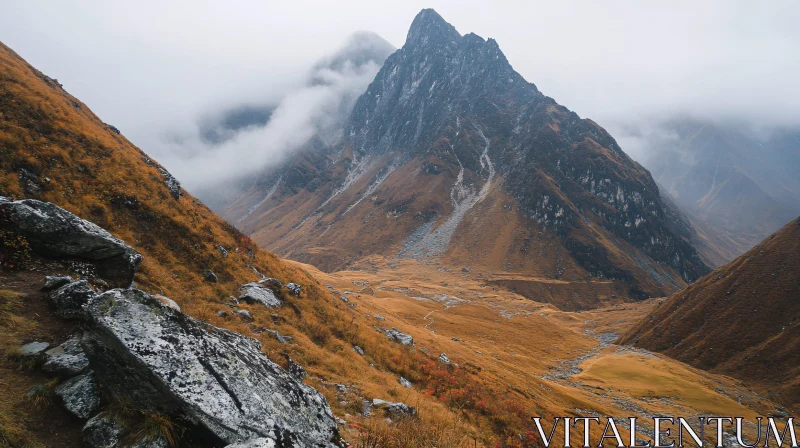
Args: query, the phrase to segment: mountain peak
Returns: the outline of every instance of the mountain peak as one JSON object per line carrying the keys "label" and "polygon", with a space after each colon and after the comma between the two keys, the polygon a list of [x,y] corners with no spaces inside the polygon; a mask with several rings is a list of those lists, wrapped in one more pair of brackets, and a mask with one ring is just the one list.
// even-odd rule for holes
{"label": "mountain peak", "polygon": [[420,44],[424,45],[429,42],[452,42],[462,37],[452,25],[447,22],[433,9],[423,9],[414,19],[409,30],[406,43],[409,44]]}

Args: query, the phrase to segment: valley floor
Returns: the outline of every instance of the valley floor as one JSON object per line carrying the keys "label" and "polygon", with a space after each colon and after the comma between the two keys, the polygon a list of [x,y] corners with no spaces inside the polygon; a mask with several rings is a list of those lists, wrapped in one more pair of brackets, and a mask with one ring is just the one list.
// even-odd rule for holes
{"label": "valley floor", "polygon": [[376,328],[395,328],[413,336],[416,348],[435,355],[443,353],[453,362],[478,373],[486,380],[523,394],[544,411],[566,416],[615,416],[623,418],[630,414],[646,417],[662,415],[692,418],[702,415],[742,416],[748,419],[771,414],[776,406],[736,380],[696,369],[665,356],[632,347],[615,345],[618,336],[660,303],[661,299],[619,304],[583,312],[563,312],[550,304],[537,302],[535,297],[527,298],[492,283],[491,279],[506,276],[451,270],[441,265],[373,257],[363,261],[347,271],[324,273],[309,265],[297,263],[331,290]]}

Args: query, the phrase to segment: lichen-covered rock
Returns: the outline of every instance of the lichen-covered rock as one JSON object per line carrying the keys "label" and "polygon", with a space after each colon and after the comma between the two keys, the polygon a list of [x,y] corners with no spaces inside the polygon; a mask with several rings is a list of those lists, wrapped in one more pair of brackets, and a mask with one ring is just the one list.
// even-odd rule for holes
{"label": "lichen-covered rock", "polygon": [[359,346],[354,346],[353,349],[355,352],[362,356],[364,356],[364,353],[363,349]]}
{"label": "lichen-covered rock", "polygon": [[242,285],[239,289],[240,295],[238,299],[240,302],[244,302],[250,304],[260,303],[267,307],[277,307],[281,306],[281,302],[275,295],[272,290],[267,287],[263,287],[259,283],[249,283]]}
{"label": "lichen-covered rock", "polygon": [[402,376],[398,378],[399,383],[404,387],[410,389],[414,388],[413,387],[409,380],[408,380]]}
{"label": "lichen-covered rock", "polygon": [[288,369],[293,376],[302,381],[306,377],[306,372],[304,368],[296,363],[289,357],[287,355]]}
{"label": "lichen-covered rock", "polygon": [[274,440],[266,438],[256,438],[243,442],[232,444],[225,447],[226,448],[276,448],[276,443]]}
{"label": "lichen-covered rock", "polygon": [[61,317],[65,319],[81,319],[85,317],[83,305],[96,296],[97,294],[89,285],[86,280],[79,280],[65,285],[51,292],[49,296],[57,308],[56,313]]}
{"label": "lichen-covered rock", "polygon": [[325,398],[312,388],[301,383],[262,354],[259,342],[236,333],[209,325],[169,308],[145,292],[133,289],[115,289],[96,297],[86,307],[91,319],[90,327],[82,341],[98,377],[113,396],[128,398],[143,410],[181,417],[205,428],[226,444],[261,437],[285,441],[286,446],[327,447],[336,433],[336,424]]}
{"label": "lichen-covered rock", "polygon": [[443,363],[450,363],[450,360],[445,353],[441,353],[439,357],[439,361]]}
{"label": "lichen-covered rock", "polygon": [[373,408],[379,408],[384,409],[386,413],[395,417],[407,416],[411,416],[415,415],[415,408],[400,402],[390,402],[380,399],[374,398],[371,404]]}
{"label": "lichen-covered rock", "polygon": [[295,283],[287,283],[286,287],[292,295],[298,296],[300,295],[302,291],[302,287],[299,285]]}
{"label": "lichen-covered rock", "polygon": [[100,414],[90,419],[85,425],[82,430],[82,435],[85,446],[92,448],[118,448],[120,443],[120,435],[121,431],[118,425],[111,417],[104,414]]}
{"label": "lichen-covered rock", "polygon": [[46,276],[44,285],[41,289],[44,291],[50,291],[72,282],[74,280],[70,277],[66,276]]}
{"label": "lichen-covered rock", "polygon": [[390,340],[395,341],[408,346],[413,345],[413,336],[403,333],[399,331],[395,328],[394,328],[390,330],[385,330],[386,335]]}
{"label": "lichen-covered rock", "polygon": [[44,371],[60,375],[73,376],[82,372],[89,366],[89,361],[80,345],[80,341],[77,337],[73,337],[62,344],[45,352],[46,361],[42,367]]}
{"label": "lichen-covered rock", "polygon": [[64,257],[84,259],[96,262],[97,274],[117,286],[127,286],[131,284],[136,270],[143,257],[127,244],[93,223],[85,220],[51,203],[30,199],[15,201],[0,201],[0,214],[4,221],[3,225],[12,227],[16,232],[25,237],[35,252],[47,257]]}
{"label": "lichen-covered rock", "polygon": [[90,371],[86,373],[72,378],[66,381],[55,388],[55,394],[60,397],[66,409],[75,416],[82,419],[87,419],[95,414],[100,404],[100,398],[95,381],[94,373]]}

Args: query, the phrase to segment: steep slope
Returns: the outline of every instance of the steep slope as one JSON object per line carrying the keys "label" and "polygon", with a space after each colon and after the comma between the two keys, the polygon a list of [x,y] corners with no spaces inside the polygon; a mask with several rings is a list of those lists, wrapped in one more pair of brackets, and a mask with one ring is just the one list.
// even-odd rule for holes
{"label": "steep slope", "polygon": [[[672,196],[678,205],[698,227],[708,227],[711,246],[702,247],[702,243],[697,244],[703,257],[714,266],[724,264],[749,249],[797,215],[800,209],[797,199],[800,188],[795,171],[799,162],[796,155],[800,150],[800,131],[789,128],[757,132],[748,130],[746,126],[720,123],[686,117],[677,117],[657,123],[654,131],[643,139],[642,161],[665,192]],[[721,248],[719,252],[733,254],[718,262],[713,252],[713,246]]]}
{"label": "steep slope", "polygon": [[638,299],[669,294],[708,271],[692,247],[670,230],[656,184],[647,171],[628,157],[604,129],[557,104],[514,71],[494,40],[471,34],[462,36],[433,10],[423,10],[412,23],[405,46],[390,56],[366,92],[357,101],[345,128],[345,139],[342,145],[306,150],[293,160],[263,177],[263,182],[220,212],[263,245],[283,255],[331,270],[341,269],[364,256],[378,254],[440,261],[452,266],[570,281],[611,280],[616,289],[600,288],[604,301],[621,295]]}
{"label": "steep slope", "polygon": [[795,219],[780,230],[734,261],[718,269],[665,301],[624,336],[623,342],[663,353],[697,367],[733,376],[769,392],[768,396],[796,410],[800,405],[800,365],[796,356],[800,351],[800,251],[800,219]]}
{"label": "steep slope", "polygon": [[[472,424],[457,419],[446,401],[421,393],[439,379],[431,374],[457,375],[461,384],[487,391],[500,385],[485,387],[476,375],[435,364],[435,358],[392,341],[310,276],[304,268],[286,263],[256,245],[182,189],[166,170],[125,139],[114,127],[103,122],[58,83],[29,65],[10,49],[0,43],[0,197],[33,198],[56,204],[100,226],[131,246],[143,256],[133,281],[137,288],[171,298],[188,315],[221,328],[229,329],[258,341],[262,352],[285,369],[298,364],[308,373],[304,381],[324,394],[336,415],[352,414],[348,419],[366,425],[372,420],[359,415],[363,398],[391,398],[397,396],[397,376],[413,380],[419,389],[402,396],[427,414],[414,422],[420,437],[439,437],[434,432],[444,425],[462,438],[469,434],[487,443],[528,426],[523,414],[501,426],[485,424],[486,418],[472,411]],[[35,363],[19,357],[21,345],[35,340],[57,346],[82,329],[79,322],[58,320],[46,295],[40,291],[45,275],[66,275],[84,279],[101,291],[109,286],[80,262],[46,259],[32,252],[25,238],[4,227],[0,229],[0,380],[5,396],[0,402],[0,446],[79,446],[82,423],[62,409],[51,388],[60,379],[32,367]],[[260,304],[234,303],[242,284],[259,280],[262,274],[302,286],[300,295],[282,294],[284,306],[269,309]],[[170,415],[142,415],[136,411],[137,403],[113,402],[113,396],[102,398],[107,405],[127,415],[133,413],[153,430],[176,431],[187,426],[186,422],[170,420]],[[341,428],[349,439],[360,437],[357,429]],[[27,392],[41,385],[41,395],[30,396]],[[348,384],[346,398],[335,384]],[[187,446],[208,446],[189,441]],[[375,419],[382,420],[382,413],[374,412]],[[448,387],[440,386],[442,398]],[[243,317],[233,311],[248,311]]]}

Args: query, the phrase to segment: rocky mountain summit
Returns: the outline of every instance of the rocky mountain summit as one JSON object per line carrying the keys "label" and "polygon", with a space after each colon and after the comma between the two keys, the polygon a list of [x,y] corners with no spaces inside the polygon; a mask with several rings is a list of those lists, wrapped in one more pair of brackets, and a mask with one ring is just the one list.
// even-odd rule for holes
{"label": "rocky mountain summit", "polygon": [[366,255],[375,254],[438,260],[457,265],[468,262],[488,270],[502,270],[532,276],[569,280],[605,279],[616,283],[627,297],[640,298],[670,293],[708,271],[692,246],[673,229],[655,183],[649,173],[625,154],[606,130],[553,101],[514,70],[496,42],[471,33],[463,36],[433,10],[422,10],[413,21],[404,46],[388,57],[372,83],[356,102],[344,129],[344,141],[336,147],[310,148],[285,165],[274,170],[245,195],[221,210],[222,215],[276,252],[329,270],[342,268]]}

